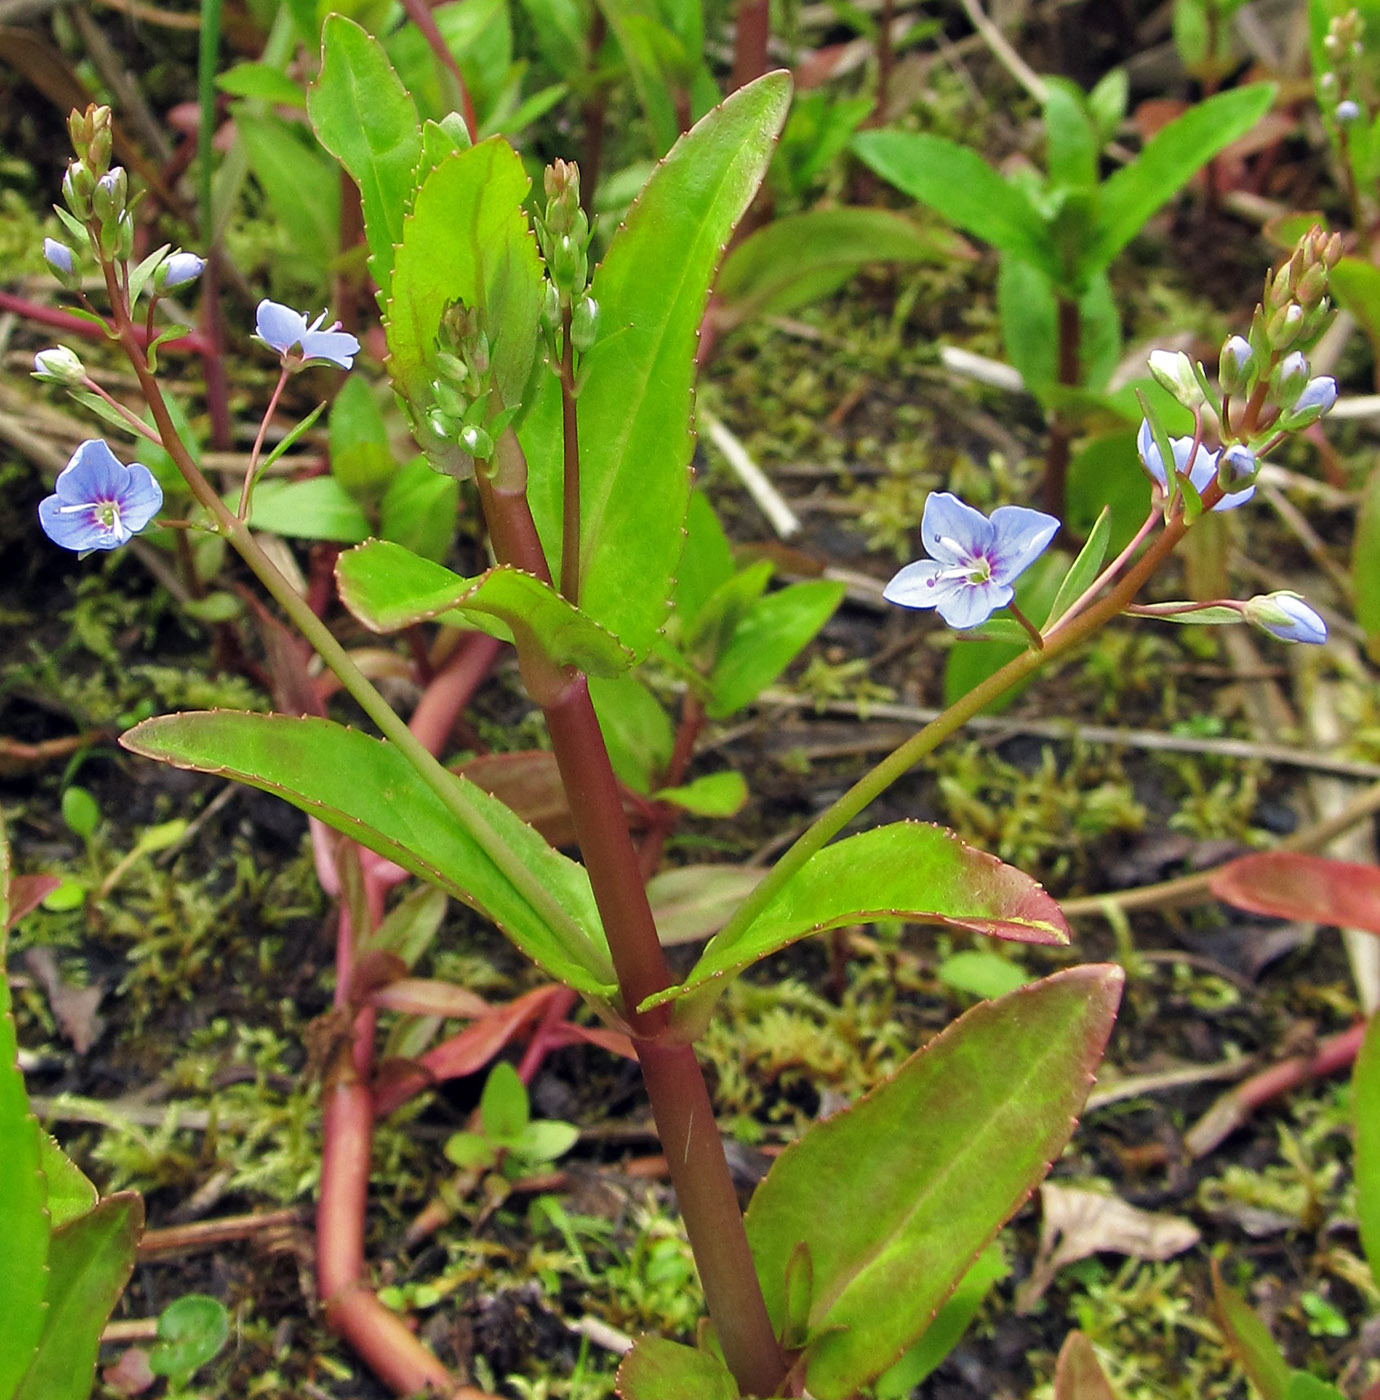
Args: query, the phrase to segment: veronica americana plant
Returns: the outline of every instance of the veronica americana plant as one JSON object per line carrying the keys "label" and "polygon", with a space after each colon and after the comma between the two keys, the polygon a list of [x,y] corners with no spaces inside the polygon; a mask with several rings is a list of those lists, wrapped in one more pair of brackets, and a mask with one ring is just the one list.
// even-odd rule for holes
{"label": "veronica americana plant", "polygon": [[[613,766],[608,699],[664,641],[687,521],[696,333],[724,244],[755,193],[789,102],[789,80],[775,73],[743,88],[684,136],[656,171],[594,269],[573,166],[553,166],[536,231],[524,207],[529,181],[521,158],[499,138],[473,145],[461,123],[422,123],[378,44],[350,21],[332,16],[309,112],[319,138],[359,183],[392,380],[432,469],[474,493],[497,563],[471,578],[389,540],[370,540],[341,556],[335,576],[346,607],[377,633],[439,624],[480,631],[515,646],[526,689],[543,714],[582,860],[564,856],[500,800],[444,767],[384,699],[264,549],[252,527],[258,447],[232,511],[182,443],[133,320],[121,182],[110,180],[100,112],[75,119],[67,215],[110,291],[109,326],[127,353],[202,528],[225,538],[382,736],[321,719],[224,712],[157,717],[123,736],[131,752],[267,788],[488,916],[537,965],[587,1002],[603,1026],[589,1036],[638,1058],[706,1295],[710,1323],[700,1346],[640,1338],[619,1374],[627,1400],[810,1394],[846,1400],[923,1340],[957,1284],[1064,1147],[1111,1028],[1123,976],[1116,966],[1074,967],[966,1014],[859,1104],[813,1128],[779,1158],[742,1215],[694,1047],[728,981],[801,937],[883,915],[1041,944],[1068,941],[1059,907],[1031,880],[937,827],[905,820],[842,836],[875,798],[986,704],[1128,611],[1184,619],[1180,605],[1137,605],[1138,594],[1204,512],[1247,490],[1261,459],[1288,431],[1301,391],[1281,365],[1321,320],[1330,243],[1312,238],[1270,283],[1247,365],[1229,394],[1211,389],[1225,441],[1206,449],[1203,414],[1183,456],[1149,420],[1150,513],[1132,544],[1107,564],[1105,518],[1077,557],[1047,617],[1006,617],[1018,575],[1051,543],[1058,519],[1017,505],[983,516],[946,492],[930,497],[920,528],[927,555],[893,579],[888,596],[970,631],[1014,629],[1026,650],[902,745],[827,809],[763,878],[754,881],[688,973],[667,963]],[[374,1075],[374,1016],[406,995],[402,968],[355,976],[375,947],[362,929],[338,948],[340,1038],[322,1077],[324,1136],[316,1279],[326,1317],[398,1394],[455,1389],[449,1369],[370,1289],[363,1265],[362,1207],[373,1118],[405,1092]],[[360,352],[355,336],[265,301],[255,328],[289,373],[315,361],[348,370]],[[1299,599],[1265,607],[1219,599],[1213,621],[1249,619],[1300,639],[1318,639]],[[731,617],[735,584],[725,580],[687,611]],[[413,1067],[417,1089],[438,1066],[423,1055]],[[685,634],[687,648],[707,646],[708,627]]]}

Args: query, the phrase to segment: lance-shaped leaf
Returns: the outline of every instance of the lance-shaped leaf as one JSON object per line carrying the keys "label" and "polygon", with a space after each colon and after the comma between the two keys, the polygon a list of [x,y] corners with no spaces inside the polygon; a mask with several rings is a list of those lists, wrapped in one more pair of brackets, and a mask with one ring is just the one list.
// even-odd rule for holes
{"label": "lance-shaped leaf", "polygon": [[131,1191],[107,1197],[89,1211],[53,1230],[49,1248],[47,1305],[37,1351],[10,1400],[87,1400],[91,1391],[102,1330],[131,1273],[144,1220],[143,1201]]}
{"label": "lance-shaped leaf", "polygon": [[359,186],[367,241],[371,250],[370,270],[383,300],[389,291],[395,244],[401,241],[403,214],[411,194],[422,145],[416,107],[377,41],[358,25],[340,14],[328,15],[322,30],[322,65],[318,80],[308,88],[308,112],[319,142],[338,159]]}
{"label": "lance-shaped leaf", "polygon": [[1361,929],[1380,936],[1380,868],[1367,864],[1342,861],[1305,853],[1276,851],[1257,853],[1232,860],[1212,877],[1210,888],[1214,896],[1238,908],[1266,916]]}
{"label": "lance-shaped leaf", "polygon": [[[681,551],[690,485],[691,412],[697,338],[712,278],[730,234],[758,187],[789,103],[790,79],[776,72],[747,85],[696,124],[659,165],[620,228],[594,277],[591,291],[600,308],[600,340],[584,359],[589,374],[578,399],[581,515],[580,605],[641,659],[668,613],[672,579]],[[560,393],[548,375],[535,407],[518,428],[530,469],[529,498],[555,577],[560,575],[562,474]]]}
{"label": "lance-shaped leaf", "polygon": [[967,846],[952,832],[929,823],[899,822],[846,838],[818,851],[748,926],[736,935],[715,937],[683,983],[646,1000],[644,1009],[710,986],[717,998],[731,976],[802,937],[836,927],[894,917],[961,928],[1022,942],[1060,944],[1068,942],[1068,928],[1057,903],[1034,880],[990,855]]}
{"label": "lance-shaped leaf", "polygon": [[1288,1363],[1263,1322],[1239,1293],[1224,1283],[1218,1262],[1215,1258],[1210,1262],[1214,1297],[1226,1341],[1251,1383],[1265,1400],[1285,1400],[1291,1374]]}
{"label": "lance-shaped leaf", "polygon": [[1105,267],[1156,212],[1173,198],[1197,170],[1253,126],[1269,108],[1276,91],[1274,84],[1255,84],[1215,95],[1197,104],[1148,140],[1137,159],[1113,173],[1101,187],[1098,220],[1082,261],[1085,273]]}
{"label": "lance-shaped leaf", "polygon": [[1121,968],[1107,965],[1074,968],[967,1012],[852,1108],[821,1123],[783,1153],[755,1193],[745,1223],[773,1324],[785,1317],[787,1265],[802,1240],[810,1249],[814,1283],[805,1356],[805,1387],[820,1400],[843,1400],[891,1364],[927,1327],[948,1294],[1003,1223],[1028,1196],[1071,1135],[1112,1026],[1123,980]]}
{"label": "lance-shaped leaf", "polygon": [[1354,1171],[1359,1229],[1362,1245],[1374,1279],[1380,1279],[1380,1013],[1372,1015],[1354,1065],[1352,1081],[1352,1113],[1355,1129]]}
{"label": "lance-shaped leaf", "polygon": [[1007,254],[1041,269],[1054,282],[1060,281],[1060,267],[1046,224],[1024,191],[1003,177],[972,149],[932,134],[892,130],[862,132],[853,139],[853,150],[871,169],[906,194],[936,210],[956,226]]}
{"label": "lance-shaped leaf", "polygon": [[[397,249],[386,323],[390,376],[412,409],[414,424],[421,424],[432,403],[430,360],[443,313],[453,301],[483,313],[489,337],[494,384],[506,409],[522,407],[538,353],[543,283],[536,243],[521,205],[530,183],[520,157],[500,138],[445,157],[421,184]],[[423,426],[420,439],[434,465],[452,475],[469,465],[458,446],[442,444]]]}
{"label": "lance-shaped leaf", "polygon": [[375,632],[388,632],[431,619],[479,629],[506,640],[517,639],[539,650],[556,666],[572,665],[587,673],[607,677],[619,675],[632,664],[632,657],[614,637],[542,580],[509,566],[498,566],[475,578],[465,578],[390,541],[372,541],[339,557],[336,570],[343,602],[356,617]]}
{"label": "lance-shaped leaf", "polygon": [[585,869],[559,854],[505,805],[463,778],[455,777],[456,791],[470,813],[467,830],[393,746],[324,719],[214,711],[177,714],[148,720],[122,736],[121,743],[131,751],[181,767],[226,776],[274,794],[480,910],[548,974],[595,998],[609,998],[615,994],[615,977]]}

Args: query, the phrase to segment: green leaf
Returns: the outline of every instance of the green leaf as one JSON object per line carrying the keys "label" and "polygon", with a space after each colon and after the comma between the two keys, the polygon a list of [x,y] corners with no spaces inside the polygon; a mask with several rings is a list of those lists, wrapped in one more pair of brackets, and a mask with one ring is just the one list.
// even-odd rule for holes
{"label": "green leaf", "polygon": [[[444,311],[452,301],[483,312],[490,340],[493,381],[506,410],[523,408],[540,344],[539,323],[544,287],[536,243],[522,208],[530,183],[520,157],[498,137],[445,157],[421,184],[395,256],[391,301],[387,305],[386,326],[392,382],[411,407],[414,425],[422,424],[433,399],[431,387],[434,342]],[[467,474],[471,460],[456,444],[441,444],[429,429],[421,428],[418,439],[436,468],[451,475]]]}
{"label": "green leaf", "polygon": [[896,211],[866,208],[822,208],[778,217],[749,235],[729,252],[716,284],[715,323],[726,328],[753,317],[784,314],[838,291],[861,267],[877,262],[945,264],[962,255],[962,243],[946,230],[924,226]]}
{"label": "green leaf", "polygon": [[[54,1139],[46,1133],[40,1133],[40,1168],[46,1181],[47,1209],[51,1227],[56,1228],[87,1212],[96,1204],[98,1197],[96,1188],[79,1168],[66,1155]],[[3,1139],[8,1145],[13,1139],[4,1135]]]}
{"label": "green leaf", "polygon": [[323,280],[338,252],[340,232],[340,188],[335,167],[315,144],[307,145],[307,137],[281,118],[252,115],[243,110],[235,111],[235,127],[242,142],[255,180],[262,190],[275,220],[286,231],[291,262],[301,265],[299,276]]}
{"label": "green leaf", "polygon": [[1285,1400],[1347,1400],[1345,1394],[1338,1388],[1302,1371],[1296,1371],[1291,1374],[1285,1393]]}
{"label": "green leaf", "polygon": [[1055,622],[1085,593],[1097,577],[1106,556],[1111,528],[1111,513],[1109,507],[1104,506],[1076,559],[1060,584],[1044,625],[1046,627]]}
{"label": "green leaf", "polygon": [[1227,1342],[1252,1384],[1264,1400],[1284,1400],[1289,1385],[1290,1369],[1283,1355],[1264,1324],[1241,1295],[1223,1283],[1217,1261],[1213,1260],[1211,1266],[1214,1297]]}
{"label": "green leaf", "polygon": [[1024,192],[1003,177],[971,149],[932,134],[889,130],[863,131],[853,139],[853,150],[864,163],[907,195],[931,207],[956,226],[1008,255],[1040,268],[1051,281],[1058,281],[1060,271],[1044,220]]}
{"label": "green leaf", "polygon": [[642,1335],[620,1365],[617,1374],[616,1391],[622,1400],[738,1400],[739,1391],[730,1372],[718,1358],[709,1353],[650,1335]]}
{"label": "green leaf", "polygon": [[705,603],[735,572],[732,549],[726,534],[705,491],[697,490],[691,493],[685,525],[686,538],[676,577],[674,599],[674,620],[682,637],[689,635]]}
{"label": "green leaf", "polygon": [[[689,491],[690,423],[698,330],[723,248],[760,182],[789,100],[789,79],[776,72],[737,91],[686,134],[654,172],[594,276],[591,292],[600,305],[604,339],[584,358],[590,374],[580,394],[581,508],[580,605],[641,659],[668,614],[672,578],[681,552]],[[559,575],[562,482],[559,390],[549,375],[538,408],[519,429],[532,474],[528,493],[555,577]]]}
{"label": "green leaf", "polygon": [[301,87],[278,68],[268,64],[257,62],[244,62],[235,65],[217,76],[215,82],[217,88],[233,97],[257,99],[278,106],[306,108],[306,96]]}
{"label": "green leaf", "polygon": [[430,561],[439,562],[447,553],[454,538],[459,500],[459,482],[432,470],[424,455],[418,455],[394,476],[380,504],[380,534],[386,539]]}
{"label": "green leaf", "polygon": [[1088,109],[1096,125],[1099,147],[1104,146],[1113,139],[1126,114],[1129,94],[1129,82],[1125,68],[1117,68],[1109,71],[1095,86],[1088,96]]}
{"label": "green leaf", "polygon": [[507,1061],[500,1061],[493,1066],[486,1080],[480,1103],[480,1114],[484,1132],[488,1138],[506,1142],[514,1138],[526,1128],[530,1118],[528,1094],[515,1068]]}
{"label": "green leaf", "polygon": [[1373,660],[1380,657],[1380,464],[1371,471],[1365,486],[1355,528],[1351,561],[1355,616],[1365,635],[1367,652]]}
{"label": "green leaf", "polygon": [[741,774],[734,770],[704,775],[685,785],[659,789],[654,795],[656,800],[670,803],[698,816],[727,818],[736,815],[748,800],[747,784]]}
{"label": "green leaf", "polygon": [[[18,1048],[7,978],[0,974],[0,1145],[0,1239],[4,1239],[5,1265],[0,1270],[0,1396],[10,1397],[34,1354],[44,1327],[49,1245],[48,1189],[44,1172],[44,1136],[29,1112],[28,1101],[18,1063]],[[0,955],[4,948],[4,931],[8,920],[10,880],[9,849],[0,823]]]}
{"label": "green leaf", "polygon": [[455,625],[478,627],[499,636],[516,635],[520,641],[541,649],[556,666],[571,665],[605,677],[623,673],[633,660],[614,638],[545,582],[509,566],[498,566],[471,580],[387,541],[374,541],[341,556],[336,565],[341,598],[352,613],[374,631],[389,632],[435,617]]}
{"label": "green leaf", "polygon": [[370,954],[387,953],[397,958],[410,970],[430,945],[439,929],[448,905],[448,898],[444,890],[421,884],[395,904],[359,948],[358,960]]}
{"label": "green leaf", "polygon": [[380,306],[385,304],[389,293],[395,245],[402,240],[402,223],[422,150],[416,108],[377,41],[358,25],[341,15],[328,15],[322,30],[322,58],[319,78],[309,89],[306,107],[320,143],[338,159],[360,188],[366,236],[370,249],[370,271],[380,291]]}
{"label": "green leaf", "polygon": [[169,1377],[184,1385],[194,1372],[218,1354],[229,1338],[230,1326],[228,1311],[218,1299],[203,1294],[191,1293],[182,1296],[167,1306],[159,1316],[157,1328],[158,1340],[149,1353],[149,1369],[155,1374]]}
{"label": "green leaf", "polygon": [[382,410],[368,379],[362,375],[349,375],[344,380],[330,408],[329,425],[329,449],[331,474],[351,496],[366,499],[377,495],[395,475],[398,469],[391,450]]}
{"label": "green leaf", "polygon": [[754,600],[736,626],[728,642],[718,656],[709,677],[710,696],[705,709],[710,718],[723,719],[755,700],[785,669],[834,613],[846,591],[844,584],[824,579],[797,583]]}
{"label": "green leaf", "polygon": [[580,1132],[575,1125],[556,1120],[538,1119],[530,1122],[512,1139],[511,1151],[526,1163],[539,1164],[554,1161],[569,1152],[579,1140]]}
{"label": "green leaf", "polygon": [[1088,271],[1106,267],[1157,211],[1176,196],[1194,173],[1232,142],[1249,130],[1268,110],[1277,91],[1274,84],[1255,84],[1217,94],[1200,103],[1150,138],[1137,159],[1113,173],[1101,187],[1100,216],[1083,264]]}
{"label": "green leaf", "polygon": [[948,987],[982,998],[992,999],[1009,993],[1026,984],[1031,980],[1020,966],[998,953],[986,948],[968,949],[952,954],[941,961],[937,974],[940,981]]}
{"label": "green leaf", "polygon": [[1380,1280],[1380,1015],[1372,1014],[1362,1045],[1355,1062],[1352,1079],[1352,1111],[1355,1128],[1355,1150],[1354,1167],[1356,1196],[1361,1242],[1374,1279]]}
{"label": "green leaf", "polygon": [[[615,979],[602,929],[584,868],[560,855],[505,805],[462,778],[455,778],[457,794],[473,812],[474,829],[467,831],[437,795],[421,783],[410,763],[392,746],[323,719],[215,711],[172,715],[149,720],[122,736],[121,743],[131,751],[178,766],[229,777],[274,794],[480,910],[546,973],[595,998],[613,997]],[[506,872],[491,852],[504,846],[531,877],[525,884]]]}
{"label": "green leaf", "polygon": [[932,1373],[954,1349],[994,1285],[1008,1275],[1009,1267],[1000,1244],[995,1242],[983,1252],[964,1276],[919,1340],[891,1367],[878,1377],[875,1389],[878,1400],[902,1400]]}
{"label": "green leaf", "polygon": [[843,925],[898,918],[961,928],[1022,942],[1064,944],[1068,929],[1057,904],[1035,881],[987,854],[970,848],[951,832],[930,824],[900,821],[840,840],[816,853],[743,931],[730,939],[716,936],[684,982],[648,999],[640,1009],[674,1000],[711,984],[717,996],[729,977],[803,937]]}
{"label": "green leaf", "polygon": [[52,1231],[48,1256],[47,1303],[38,1350],[10,1400],[89,1400],[102,1330],[132,1271],[144,1214],[141,1199],[133,1193],[121,1193],[106,1198],[91,1210]]}
{"label": "green leaf", "polygon": [[291,538],[327,540],[348,544],[358,543],[370,535],[370,523],[357,502],[333,476],[319,476],[297,481],[264,480],[256,487],[252,499],[250,520],[255,528]]}
{"label": "green leaf", "polygon": [[1328,277],[1328,289],[1342,309],[1351,313],[1361,324],[1371,343],[1373,354],[1380,354],[1380,267],[1356,257],[1343,257],[1331,270]]}
{"label": "green leaf", "polygon": [[613,678],[589,677],[588,687],[616,776],[633,791],[647,795],[668,767],[674,749],[674,729],[666,710],[638,676],[629,673]]}
{"label": "green leaf", "polygon": [[812,1342],[806,1347],[804,1385],[818,1400],[844,1400],[895,1361],[928,1327],[941,1304],[1010,1215],[1022,1204],[1069,1138],[1113,1023],[1124,976],[1119,967],[1076,967],[966,1013],[850,1109],[827,1119],[785,1150],[756,1190],[745,1222],[773,1324],[785,1318],[784,1280],[791,1255],[801,1240],[808,1243],[813,1265]]}
{"label": "green leaf", "polygon": [[1047,139],[1049,180],[1052,187],[1092,191],[1096,186],[1101,143],[1092,122],[1086,96],[1077,84],[1063,78],[1048,76],[1044,78],[1044,119]]}

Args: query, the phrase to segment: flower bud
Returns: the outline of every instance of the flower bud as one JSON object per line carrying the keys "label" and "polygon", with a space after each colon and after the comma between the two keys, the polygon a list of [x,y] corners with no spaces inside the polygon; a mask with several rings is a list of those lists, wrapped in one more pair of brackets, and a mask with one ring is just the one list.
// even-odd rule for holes
{"label": "flower bud", "polygon": [[1152,377],[1182,405],[1191,411],[1205,403],[1205,397],[1195,375],[1191,361],[1185,353],[1156,350],[1148,356],[1148,365]]}
{"label": "flower bud", "polygon": [[1281,422],[1280,426],[1289,429],[1304,427],[1316,421],[1335,404],[1338,394],[1336,380],[1329,376],[1319,376],[1308,381]]}
{"label": "flower bud", "polygon": [[461,429],[459,435],[460,446],[473,457],[482,460],[492,458],[494,447],[491,437],[485,429],[476,424],[466,424]]}
{"label": "flower bud", "polygon": [[1334,113],[1334,119],[1337,125],[1343,127],[1348,126],[1358,121],[1361,116],[1361,109],[1355,101],[1350,99],[1345,99],[1337,104]]}
{"label": "flower bud", "polygon": [[90,219],[92,214],[92,198],[96,181],[90,169],[82,161],[72,161],[69,165],[62,182],[63,199],[71,213],[80,221],[84,223]]}
{"label": "flower bud", "polygon": [[1308,381],[1309,371],[1308,361],[1301,352],[1295,351],[1286,356],[1275,371],[1270,397],[1278,405],[1292,404],[1302,393]]}
{"label": "flower bud", "polygon": [[583,245],[570,234],[564,234],[552,241],[549,260],[549,271],[552,281],[563,298],[573,298],[585,290],[587,282],[587,262]]}
{"label": "flower bud", "polygon": [[597,301],[585,295],[573,306],[571,324],[571,341],[575,350],[584,353],[592,348],[598,338],[600,310]]}
{"label": "flower bud", "polygon": [[544,284],[542,319],[543,323],[548,330],[555,332],[560,329],[562,322],[562,315],[560,295],[556,286],[548,279]]}
{"label": "flower bud", "polygon": [[154,275],[154,287],[160,291],[170,290],[194,280],[200,276],[205,266],[205,259],[193,254],[180,251],[174,253],[161,264]]}
{"label": "flower bud", "polygon": [[86,374],[83,363],[75,353],[66,347],[56,347],[39,352],[35,357],[32,377],[42,382],[56,384],[65,387],[75,387],[84,381]]}
{"label": "flower bud", "polygon": [[1223,345],[1219,361],[1219,383],[1224,394],[1248,393],[1255,362],[1255,357],[1249,342],[1238,334],[1230,337]]}
{"label": "flower bud", "polygon": [[1318,645],[1326,641],[1328,633],[1325,621],[1298,595],[1288,591],[1279,591],[1266,595],[1258,595],[1246,601],[1241,607],[1245,619],[1262,630],[1281,640],[1300,643]]}
{"label": "flower bud", "polygon": [[73,251],[69,246],[51,238],[44,238],[43,255],[50,268],[59,281],[66,287],[74,287],[78,279],[76,274]]}
{"label": "flower bud", "polygon": [[1230,491],[1240,490],[1242,479],[1250,480],[1254,478],[1257,472],[1256,454],[1251,448],[1243,444],[1233,444],[1224,448],[1220,454],[1218,468],[1218,478],[1224,488]]}
{"label": "flower bud", "polygon": [[92,211],[104,223],[117,218],[125,212],[128,189],[127,175],[123,167],[116,166],[97,180],[92,195]]}

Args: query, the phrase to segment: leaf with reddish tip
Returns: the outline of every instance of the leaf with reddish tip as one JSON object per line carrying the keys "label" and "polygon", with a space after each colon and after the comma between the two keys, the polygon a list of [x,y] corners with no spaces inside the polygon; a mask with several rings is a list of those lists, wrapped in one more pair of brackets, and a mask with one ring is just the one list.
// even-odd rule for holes
{"label": "leaf with reddish tip", "polygon": [[61,886],[62,880],[54,875],[17,876],[12,881],[7,918],[3,927],[11,928],[28,913],[39,906],[46,897]]}
{"label": "leaf with reddish tip", "polygon": [[1117,1395],[1101,1366],[1091,1342],[1082,1332],[1074,1331],[1068,1335],[1058,1357],[1054,1383],[1054,1400],[1117,1400]]}
{"label": "leaf with reddish tip", "polygon": [[647,1000],[641,1009],[675,1000],[714,984],[716,996],[733,975],[802,937],[836,927],[890,917],[961,928],[1020,942],[1062,944],[1068,941],[1067,925],[1057,904],[1034,880],[991,856],[968,846],[950,831],[931,824],[900,821],[834,843],[815,854],[752,922],[738,933],[716,936],[684,982]]}
{"label": "leaf with reddish tip", "polygon": [[1212,894],[1239,909],[1268,916],[1354,928],[1380,935],[1380,869],[1372,865],[1334,860],[1320,856],[1290,852],[1272,852],[1249,855],[1232,861],[1211,878]]}
{"label": "leaf with reddish tip", "polygon": [[878,1088],[786,1149],[757,1190],[746,1217],[748,1234],[773,1325],[779,1329],[787,1316],[786,1281],[790,1259],[801,1240],[811,1249],[813,1283],[804,1384],[820,1400],[843,1400],[886,1368],[926,1330],[944,1300],[1004,1222],[1023,1203],[1067,1142],[1086,1097],[1114,1020],[1123,980],[1121,968],[1104,965],[1074,968],[971,1010],[929,1043]]}
{"label": "leaf with reddish tip", "polygon": [[652,1336],[642,1336],[617,1369],[616,1391],[621,1400],[738,1400],[739,1391],[732,1375],[720,1360],[710,1353]]}

